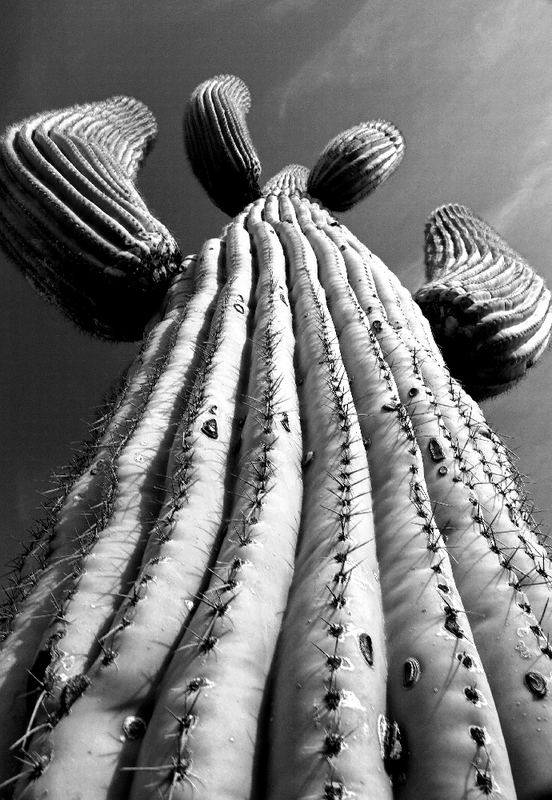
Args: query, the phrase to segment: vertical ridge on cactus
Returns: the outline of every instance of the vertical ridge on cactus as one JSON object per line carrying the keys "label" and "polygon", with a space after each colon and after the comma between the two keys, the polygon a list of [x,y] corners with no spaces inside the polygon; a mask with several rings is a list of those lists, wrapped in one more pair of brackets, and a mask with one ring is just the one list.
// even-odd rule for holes
{"label": "vertical ridge on cactus", "polygon": [[391,123],[381,120],[362,123],[341,133],[329,142],[310,173],[307,188],[308,193],[319,200],[330,209],[335,212],[348,210],[373,191],[393,173],[402,160],[405,148],[404,140],[399,130]]}
{"label": "vertical ridge on cactus", "polygon": [[9,128],[0,141],[0,243],[39,292],[62,309],[67,316],[90,333],[112,339],[136,339],[141,337],[146,323],[159,304],[165,290],[168,277],[180,267],[181,257],[176,243],[166,228],[151,215],[135,187],[134,182],[139,165],[156,132],[155,120],[147,108],[132,98],[117,96],[102,102],[87,104],[35,116]]}
{"label": "vertical ridge on cactus", "polygon": [[[80,800],[186,800],[215,797],[225,800],[343,800],[348,797],[406,800],[533,800],[552,794],[550,687],[552,564],[529,511],[521,481],[504,445],[488,426],[478,406],[451,375],[423,314],[394,274],[309,194],[308,170],[293,164],[277,175],[212,239],[170,280],[161,312],[78,473],[65,480],[51,519],[22,556],[4,609],[0,675],[0,795],[16,800],[79,796]],[[489,227],[470,218],[461,233],[447,222],[434,237],[436,253],[461,261],[469,282],[485,260],[494,286],[527,298],[542,288],[532,270],[517,271],[516,256]],[[198,138],[204,124],[210,145],[197,151],[212,182],[213,151],[248,140],[241,128],[250,100],[239,80],[218,78],[196,90],[189,135]],[[81,133],[102,135],[129,172],[135,169],[141,130],[106,134],[101,115],[80,118]],[[100,178],[115,188],[120,174],[98,158]],[[336,198],[351,188],[345,163],[343,184],[333,163]],[[245,155],[234,159],[249,188]],[[106,200],[101,213],[124,219]]]}
{"label": "vertical ridge on cactus", "polygon": [[425,231],[426,246],[425,250],[427,283],[416,292],[416,299],[430,322],[432,329],[452,372],[475,397],[483,397],[506,389],[525,374],[526,370],[538,360],[549,343],[552,326],[551,298],[549,290],[524,259],[509,246],[493,229],[464,206],[453,204],[437,208],[429,217]]}
{"label": "vertical ridge on cactus", "polygon": [[195,89],[188,103],[184,118],[184,138],[186,150],[193,172],[216,206],[231,216],[239,213],[246,204],[261,196],[259,185],[261,166],[247,127],[245,119],[250,107],[250,97],[249,90],[241,79],[231,75],[220,75],[204,82]]}
{"label": "vertical ridge on cactus", "polygon": [[272,224],[280,237],[290,266],[291,295],[297,330],[302,330],[297,342],[297,367],[300,377],[300,395],[307,456],[304,466],[304,502],[294,579],[283,625],[279,661],[276,670],[268,797],[275,800],[293,797],[324,797],[331,791],[360,796],[369,789],[376,797],[391,797],[391,788],[381,760],[380,746],[375,733],[378,717],[386,711],[386,663],[383,624],[371,509],[369,476],[363,441],[334,329],[317,276],[317,257],[297,220],[294,208],[281,197],[279,210],[275,202]]}

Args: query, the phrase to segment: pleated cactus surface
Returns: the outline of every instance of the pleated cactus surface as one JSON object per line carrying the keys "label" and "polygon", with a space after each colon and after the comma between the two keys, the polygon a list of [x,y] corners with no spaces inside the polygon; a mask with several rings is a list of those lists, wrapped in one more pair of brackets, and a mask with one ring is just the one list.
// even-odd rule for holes
{"label": "pleated cactus surface", "polygon": [[80,327],[101,338],[135,340],[141,338],[146,324],[159,305],[169,278],[180,266],[181,259],[177,245],[170,233],[150,212],[134,185],[139,166],[157,131],[153,115],[143,104],[129,97],[116,96],[102,102],[79,105],[34,116],[10,127],[0,139],[0,244],[34,287]]}
{"label": "pleated cactus surface", "polygon": [[426,224],[425,237],[426,241],[425,254],[427,283],[416,294],[416,298],[430,322],[435,337],[442,349],[450,369],[474,396],[481,397],[493,395],[510,387],[539,359],[549,343],[552,326],[551,292],[522,256],[517,253],[487,224],[464,206],[453,204],[435,209]]}
{"label": "pleated cactus surface", "polygon": [[233,218],[218,237],[207,240],[172,279],[161,314],[98,426],[77,473],[68,476],[50,515],[19,561],[2,613],[3,637],[0,655],[0,796],[24,800],[124,800],[214,798],[222,800],[475,800],[544,800],[552,795],[552,767],[550,559],[533,522],[517,472],[503,443],[487,424],[478,406],[451,375],[420,309],[392,272],[306,191],[307,171],[294,165],[266,183],[265,192]]}

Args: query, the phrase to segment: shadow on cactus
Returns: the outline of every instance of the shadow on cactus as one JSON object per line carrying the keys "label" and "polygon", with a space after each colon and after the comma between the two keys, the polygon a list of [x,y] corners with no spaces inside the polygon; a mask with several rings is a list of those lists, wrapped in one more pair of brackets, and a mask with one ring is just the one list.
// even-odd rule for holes
{"label": "shadow on cactus", "polygon": [[[511,457],[472,399],[451,375],[420,308],[394,275],[331,212],[348,208],[388,177],[403,155],[403,138],[389,122],[363,123],[331,141],[312,170],[293,164],[260,186],[260,163],[245,124],[250,96],[240,79],[221,75],[196,88],[185,113],[185,142],[193,170],[214,201],[233,217],[218,237],[207,240],[169,280],[160,316],[94,432],[78,471],[70,470],[54,507],[17,562],[2,614],[4,635],[0,658],[0,783],[6,797],[123,800],[206,798],[463,800],[482,797],[534,800],[552,795],[550,690],[551,564]],[[93,120],[101,104],[88,106],[86,130],[95,131]]]}

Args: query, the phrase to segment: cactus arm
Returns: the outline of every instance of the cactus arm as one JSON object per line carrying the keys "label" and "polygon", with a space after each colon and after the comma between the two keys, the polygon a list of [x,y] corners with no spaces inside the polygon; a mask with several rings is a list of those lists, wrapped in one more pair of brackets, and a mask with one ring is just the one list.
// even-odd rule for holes
{"label": "cactus arm", "polygon": [[333,211],[346,211],[362,200],[390,176],[400,163],[403,157],[405,147],[402,135],[394,125],[381,119],[362,123],[341,133],[329,142],[308,176],[307,191],[312,197],[316,198]]}
{"label": "cactus arm", "polygon": [[170,276],[179,269],[181,257],[176,243],[164,226],[149,213],[134,184],[138,164],[157,130],[152,115],[142,104],[130,98],[115,97],[105,101],[42,114],[10,127],[0,141],[0,213],[3,221],[2,244],[36,288],[85,330],[105,338],[120,339],[139,339],[147,321],[160,302]]}
{"label": "cactus arm", "polygon": [[232,216],[240,212],[246,204],[261,196],[258,181],[262,170],[246,124],[246,115],[250,107],[250,92],[240,79],[230,75],[221,75],[206,81],[198,86],[192,94],[185,113],[184,122],[184,136],[186,149],[193,172],[217,207]]}
{"label": "cactus arm", "polygon": [[271,742],[271,763],[268,782],[270,800],[289,798],[362,796],[367,792],[382,798],[391,796],[391,788],[383,767],[377,735],[378,715],[384,713],[386,704],[386,661],[367,465],[363,442],[333,328],[318,281],[316,257],[299,226],[290,202],[280,197],[280,221],[272,221],[285,248],[288,261],[296,330],[301,332],[297,342],[297,365],[305,431],[304,502],[294,579],[284,621],[276,669]]}
{"label": "cactus arm", "polygon": [[436,339],[442,348],[453,374],[466,385],[471,394],[477,397],[485,397],[505,390],[524,375],[546,349],[552,328],[551,296],[543,281],[522,258],[484,222],[463,206],[451,205],[438,208],[430,217],[426,226],[426,269],[429,282],[416,293],[416,299],[429,319]]}
{"label": "cactus arm", "polygon": [[[323,258],[323,236],[313,227],[311,237],[319,239],[319,265],[348,374],[356,375],[352,388],[364,436],[372,443],[368,452],[373,488],[374,513],[388,645],[390,706],[406,738],[402,748],[410,752],[407,765],[397,761],[395,779],[400,797],[481,797],[481,776],[500,787],[505,797],[516,797],[498,717],[473,639],[462,601],[457,591],[445,545],[436,524],[424,476],[422,457],[405,407],[398,400],[402,383],[407,394],[414,388],[419,392],[421,380],[412,369],[402,370],[392,356],[386,360],[375,335],[360,311],[345,277],[344,253],[335,246]],[[477,685],[487,705],[477,706],[468,700],[465,691],[474,679],[456,657],[466,652],[477,670]],[[404,665],[411,659],[421,666],[420,680],[409,690],[403,685]],[[479,747],[468,733],[473,726],[491,731],[492,746]],[[432,752],[429,762],[421,754]],[[443,598],[442,585],[449,589]]]}
{"label": "cactus arm", "polygon": [[[143,743],[130,797],[138,800],[156,790],[160,797],[192,797],[194,784],[212,797],[239,798],[250,795],[260,707],[289,588],[300,513],[301,489],[300,480],[301,438],[293,368],[293,333],[285,283],[285,265],[281,249],[260,216],[260,208],[253,205],[246,224],[254,242],[259,275],[250,378],[246,396],[249,408],[243,428],[234,505],[230,514],[227,533],[213,569],[212,579],[176,652],[160,690],[156,710]],[[184,777],[179,784],[170,771],[161,767],[180,758]],[[176,721],[190,713],[194,725],[183,734]],[[199,675],[204,686],[187,694],[184,687],[193,685]]]}

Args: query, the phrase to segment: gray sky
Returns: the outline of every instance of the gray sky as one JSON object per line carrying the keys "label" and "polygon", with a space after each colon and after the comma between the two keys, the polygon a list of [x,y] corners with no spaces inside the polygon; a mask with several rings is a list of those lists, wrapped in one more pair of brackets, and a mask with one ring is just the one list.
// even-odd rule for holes
{"label": "gray sky", "polygon": [[[185,100],[197,83],[217,73],[236,73],[249,85],[253,100],[248,122],[267,178],[290,161],[311,166],[324,145],[339,131],[366,119],[387,118],[401,128],[407,143],[406,157],[395,176],[342,220],[413,289],[422,283],[423,222],[435,206],[447,202],[465,203],[491,224],[552,283],[552,236],[548,208],[552,194],[552,1],[534,0],[204,0],[3,0],[0,38],[0,125],[4,126],[38,111],[128,93],[149,104],[159,123],[159,138],[141,173],[140,186],[152,211],[172,230],[185,253],[196,252],[205,237],[216,235],[226,220],[195,183],[182,152],[181,121]],[[1,295],[0,470],[1,482],[0,565],[35,518],[50,472],[70,459],[72,447],[86,435],[86,420],[137,348],[133,345],[112,345],[85,336],[40,299],[0,254]],[[520,455],[520,469],[529,475],[537,505],[547,511],[543,518],[552,521],[550,423],[552,407],[552,357],[550,352],[524,382],[501,398],[484,404],[487,416]]]}

